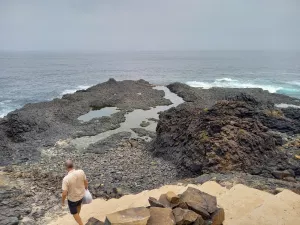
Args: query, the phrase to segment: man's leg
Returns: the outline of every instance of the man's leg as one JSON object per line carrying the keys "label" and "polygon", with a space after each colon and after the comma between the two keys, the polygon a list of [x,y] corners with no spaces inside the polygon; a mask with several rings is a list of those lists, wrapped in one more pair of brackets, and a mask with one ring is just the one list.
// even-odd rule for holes
{"label": "man's leg", "polygon": [[83,223],[80,216],[79,217],[78,206],[81,205],[81,202],[72,202],[68,200],[68,204],[69,206],[70,212],[73,216],[76,221],[79,225],[83,225]]}
{"label": "man's leg", "polygon": [[83,225],[83,223],[81,219],[81,218],[78,213],[74,214],[73,215],[73,216],[76,221],[79,225]]}
{"label": "man's leg", "polygon": [[77,213],[80,214],[82,204],[81,206],[81,204],[77,206]]}

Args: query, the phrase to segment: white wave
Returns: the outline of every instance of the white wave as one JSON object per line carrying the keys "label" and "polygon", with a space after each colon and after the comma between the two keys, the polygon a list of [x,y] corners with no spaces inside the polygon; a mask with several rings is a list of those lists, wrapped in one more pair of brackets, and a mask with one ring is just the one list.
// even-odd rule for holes
{"label": "white wave", "polygon": [[291,81],[293,82],[288,82],[288,83],[293,85],[300,86],[300,81]]}
{"label": "white wave", "polygon": [[300,106],[295,105],[291,104],[281,103],[279,104],[275,104],[276,107],[281,108],[286,108],[290,107],[295,108],[300,108]]}
{"label": "white wave", "polygon": [[92,86],[89,85],[80,85],[75,88],[77,89],[70,89],[64,90],[61,94],[61,96],[67,94],[72,94],[79,90],[87,89],[88,88]]}
{"label": "white wave", "polygon": [[230,78],[219,78],[221,79],[216,79],[216,81],[221,82],[223,81],[228,82],[236,82],[239,80],[235,80]]}
{"label": "white wave", "polygon": [[271,93],[275,93],[280,90],[283,89],[282,87],[269,85],[257,84],[250,83],[244,82],[239,82],[238,80],[234,80],[230,78],[223,78],[219,79],[214,80],[216,81],[210,82],[206,82],[190,81],[186,82],[186,84],[192,87],[200,87],[204,89],[209,89],[214,87],[227,88],[261,88],[261,89],[269,91]]}

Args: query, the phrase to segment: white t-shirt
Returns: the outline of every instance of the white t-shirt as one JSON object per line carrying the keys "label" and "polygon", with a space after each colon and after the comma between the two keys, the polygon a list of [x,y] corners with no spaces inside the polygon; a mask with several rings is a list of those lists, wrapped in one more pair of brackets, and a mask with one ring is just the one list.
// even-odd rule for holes
{"label": "white t-shirt", "polygon": [[69,170],[68,175],[65,176],[62,183],[62,190],[68,192],[67,199],[73,202],[76,202],[80,200],[84,197],[85,193],[85,188],[84,181],[86,180],[86,176],[83,170],[76,170],[74,169],[70,171]]}

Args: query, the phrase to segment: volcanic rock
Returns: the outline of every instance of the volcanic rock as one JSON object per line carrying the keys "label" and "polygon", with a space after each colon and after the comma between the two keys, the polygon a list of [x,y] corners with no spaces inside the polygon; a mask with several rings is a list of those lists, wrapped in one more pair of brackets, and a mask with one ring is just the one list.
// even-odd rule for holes
{"label": "volcanic rock", "polygon": [[[259,102],[253,97],[242,94],[240,96],[234,97],[224,100],[218,102],[210,108],[202,108],[194,104],[192,105],[183,104],[162,113],[157,128],[157,137],[153,146],[153,151],[156,156],[160,156],[175,163],[181,172],[189,175],[213,172],[219,172],[238,171],[264,175],[264,176],[273,177],[272,171],[289,169],[298,171],[299,163],[289,164],[287,155],[279,149],[281,143],[279,135],[269,132],[273,129],[281,131],[298,132],[300,127],[300,123],[284,117],[281,111],[275,108],[270,104]],[[288,130],[280,125],[283,121]]]}

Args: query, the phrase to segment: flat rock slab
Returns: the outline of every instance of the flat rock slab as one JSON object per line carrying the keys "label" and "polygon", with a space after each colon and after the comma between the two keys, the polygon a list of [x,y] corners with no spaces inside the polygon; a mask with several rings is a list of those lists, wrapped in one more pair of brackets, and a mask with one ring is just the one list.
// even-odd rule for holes
{"label": "flat rock slab", "polygon": [[197,203],[197,208],[201,208],[205,209],[208,213],[212,213],[216,211],[217,209],[217,202],[216,197],[200,191],[200,190],[190,187],[180,196],[180,202],[193,203]]}
{"label": "flat rock slab", "polygon": [[143,207],[138,207],[140,208],[133,208],[127,209],[120,211],[107,215],[105,222],[105,225],[146,225],[148,220],[150,217],[150,213],[148,209]]}
{"label": "flat rock slab", "polygon": [[104,223],[97,219],[93,217],[92,218],[91,217],[85,225],[104,225]]}
{"label": "flat rock slab", "polygon": [[148,210],[150,210],[150,214],[151,216],[147,224],[148,225],[175,225],[175,219],[173,215],[172,210],[169,208],[162,208],[156,207],[152,207]]}

